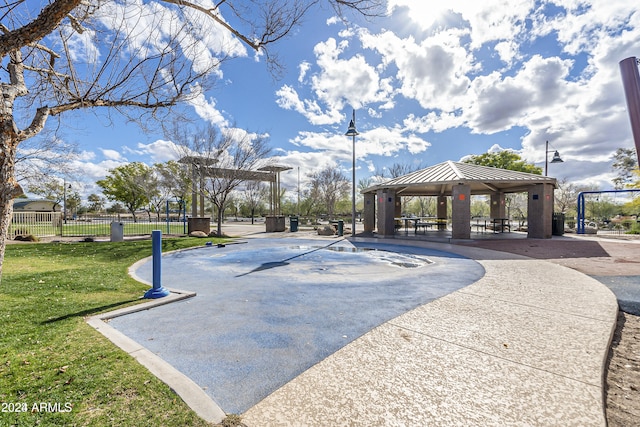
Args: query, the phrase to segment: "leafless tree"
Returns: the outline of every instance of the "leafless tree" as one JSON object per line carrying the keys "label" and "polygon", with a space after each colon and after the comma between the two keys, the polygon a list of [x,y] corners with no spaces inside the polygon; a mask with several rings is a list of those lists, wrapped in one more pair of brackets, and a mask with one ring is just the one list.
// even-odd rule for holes
{"label": "leafless tree", "polygon": [[422,167],[413,165],[409,163],[395,163],[387,168],[381,169],[376,170],[375,175],[376,176],[382,179],[391,179],[399,177],[416,171]]}
{"label": "leafless tree", "polygon": [[435,197],[431,196],[418,196],[414,199],[419,209],[419,216],[426,217],[424,216],[432,217],[436,217],[437,206],[437,202]]}
{"label": "leafless tree", "polygon": [[[216,2],[209,9],[187,0],[160,0],[144,2],[130,2],[123,0],[50,0],[37,9],[35,2],[24,0],[0,3],[0,90],[3,101],[0,105],[0,275],[2,270],[7,233],[13,208],[13,199],[24,193],[16,179],[16,162],[19,145],[39,134],[51,120],[61,120],[63,115],[73,110],[107,108],[140,123],[168,114],[176,104],[198,95],[214,81],[220,63],[231,55],[233,45],[244,45],[265,54],[270,63],[277,63],[269,49],[270,45],[287,36],[309,11],[323,0],[228,0]],[[382,13],[383,0],[324,0],[339,12],[348,8],[369,17]],[[222,26],[230,37],[221,37],[211,44],[212,25]],[[230,25],[224,17],[232,14],[237,26]]]}
{"label": "leafless tree", "polygon": [[222,130],[211,126],[191,134],[183,132],[177,141],[184,151],[185,157],[189,156],[192,166],[197,167],[201,185],[197,185],[197,192],[204,195],[217,209],[217,235],[222,235],[222,225],[225,208],[229,195],[244,182],[252,180],[259,180],[266,177],[258,173],[254,173],[259,167],[268,165],[266,160],[270,152],[268,139],[261,135],[251,134],[237,128],[229,128]]}
{"label": "leafless tree", "polygon": [[577,196],[580,191],[577,185],[573,183],[571,183],[565,178],[558,182],[558,186],[559,188],[554,191],[554,210],[560,212],[566,212],[576,208],[577,204]]}
{"label": "leafless tree", "polygon": [[328,216],[332,218],[335,212],[335,208],[338,201],[346,197],[350,189],[350,182],[338,168],[329,166],[324,169],[311,175],[311,190],[310,194],[314,195],[321,201],[325,208]]}
{"label": "leafless tree", "polygon": [[51,132],[42,132],[46,135],[40,135],[36,138],[32,138],[21,143],[19,149],[16,154],[16,180],[20,183],[22,187],[36,185],[55,176],[67,177],[67,181],[73,181],[72,177],[79,172],[74,166],[74,162],[79,156],[77,145],[59,138]]}
{"label": "leafless tree", "polygon": [[254,218],[256,210],[261,206],[263,202],[269,198],[268,191],[266,187],[263,182],[257,181],[250,181],[246,183],[245,188],[243,192],[243,198],[246,204],[250,211],[251,217],[251,223],[254,224]]}
{"label": "leafless tree", "polygon": [[526,222],[527,218],[528,206],[528,197],[527,193],[512,193],[505,195],[505,204],[507,211],[508,217],[514,219],[518,221],[518,227],[522,227]]}

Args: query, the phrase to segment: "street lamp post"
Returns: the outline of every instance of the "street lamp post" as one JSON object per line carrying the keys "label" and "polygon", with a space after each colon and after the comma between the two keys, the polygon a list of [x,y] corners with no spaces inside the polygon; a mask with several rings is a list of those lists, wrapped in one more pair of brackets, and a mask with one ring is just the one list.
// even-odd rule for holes
{"label": "street lamp post", "polygon": [[355,168],[355,137],[360,134],[356,131],[355,122],[355,109],[353,109],[352,118],[349,125],[348,130],[344,135],[352,137],[352,236],[355,236],[356,226],[356,206],[355,191],[356,187]]}
{"label": "street lamp post", "polygon": [[545,176],[548,176],[548,155],[551,151],[555,151],[552,159],[550,163],[562,163],[563,161],[560,156],[558,151],[556,150],[549,150],[549,143],[550,142],[546,141],[545,158]]}

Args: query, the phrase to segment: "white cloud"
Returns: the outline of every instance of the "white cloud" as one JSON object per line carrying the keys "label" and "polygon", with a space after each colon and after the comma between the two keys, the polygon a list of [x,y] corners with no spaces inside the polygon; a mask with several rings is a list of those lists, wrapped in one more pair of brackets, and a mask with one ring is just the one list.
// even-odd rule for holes
{"label": "white cloud", "polygon": [[342,121],[343,117],[341,113],[338,109],[333,108],[324,112],[316,100],[301,100],[295,89],[291,86],[285,85],[276,92],[277,97],[276,102],[278,106],[285,109],[295,111],[302,115],[313,125],[322,125],[338,123]]}
{"label": "white cloud", "polygon": [[188,102],[194,109],[198,116],[210,124],[221,127],[225,127],[229,124],[220,111],[216,108],[216,100],[212,98],[207,99],[198,86],[194,86],[192,89],[196,95],[191,98]]}
{"label": "white cloud", "polygon": [[298,82],[303,83],[306,75],[311,66],[310,62],[304,61],[299,65],[299,71]]}
{"label": "white cloud", "polygon": [[[131,55],[138,57],[144,57],[166,51],[167,46],[180,50],[183,55],[191,61],[194,71],[200,73],[209,71],[219,72],[220,58],[247,56],[246,47],[225,28],[201,12],[187,7],[177,8],[169,4],[153,1],[134,0],[121,3],[113,2],[103,3],[95,15],[105,27],[126,34],[126,47]],[[224,21],[224,17],[218,13],[218,18]],[[208,2],[211,9],[212,4]]]}
{"label": "white cloud", "polygon": [[403,123],[407,131],[419,133],[438,132],[442,132],[446,130],[463,126],[465,124],[463,117],[454,113],[449,113],[441,112],[437,113],[432,111],[422,117],[417,117],[413,114],[409,114],[404,120]]}
{"label": "white cloud", "polygon": [[293,150],[277,156],[272,157],[270,160],[276,164],[287,165],[293,169],[281,173],[281,177],[282,188],[286,189],[288,195],[297,194],[298,182],[298,169],[300,172],[300,187],[302,192],[309,184],[311,175],[320,171],[328,167],[337,167],[338,163],[335,158],[323,151],[307,152],[303,151]]}
{"label": "white cloud", "polygon": [[95,31],[86,28],[81,34],[79,33],[69,25],[65,26],[62,26],[61,29],[68,38],[68,42],[69,55],[72,60],[92,64],[100,63],[101,56],[99,46],[94,43],[95,37]]}
{"label": "white cloud", "polygon": [[88,161],[93,160],[97,157],[96,156],[95,152],[83,150],[78,154],[77,159],[81,161]]}
{"label": "white cloud", "polygon": [[344,41],[338,44],[335,39],[330,38],[326,42],[317,44],[314,50],[317,60],[317,65],[321,68],[320,72],[312,76],[312,88],[316,96],[331,109],[340,110],[344,107],[345,103],[357,109],[366,103],[380,101],[386,98],[385,86],[380,80],[375,68],[368,64],[362,55],[357,55],[345,60],[339,58],[348,45]]}
{"label": "white cloud", "polygon": [[158,140],[149,144],[138,143],[137,148],[138,148],[137,153],[141,155],[148,155],[151,159],[153,163],[163,163],[172,160],[177,160],[182,157],[181,153],[185,150],[174,143],[175,142],[164,140]]}
{"label": "white cloud", "polygon": [[[412,37],[402,39],[389,31],[375,35],[363,30],[360,34],[363,47],[376,51],[381,55],[381,59],[384,64],[394,64],[397,68],[396,78],[400,83],[398,90],[405,98],[414,99],[419,102],[422,108],[452,111],[460,107],[464,104],[470,80],[466,75],[474,69],[472,59],[461,45],[460,37],[464,34],[457,31],[444,31],[419,43]],[[386,93],[390,93],[393,89],[387,89]]]}
{"label": "white cloud", "polygon": [[341,19],[337,16],[333,16],[326,20],[327,25],[332,25],[337,24],[341,22]]}
{"label": "white cloud", "polygon": [[503,41],[495,44],[495,50],[498,54],[501,60],[507,64],[507,65],[511,65],[513,61],[519,54],[518,49],[518,45],[513,41]]}
{"label": "white cloud", "polygon": [[480,76],[473,81],[471,88],[473,95],[471,103],[465,111],[468,126],[476,133],[492,133],[510,129],[515,126],[526,125],[533,119],[539,120],[541,116],[548,116],[551,112],[546,106],[558,105],[570,96],[576,85],[566,80],[572,65],[571,61],[554,58],[546,58],[536,55],[524,64],[522,68],[513,76],[504,77],[496,71],[486,76]]}
{"label": "white cloud", "polygon": [[[316,63],[305,62],[302,87],[283,86],[278,94],[280,106],[302,113],[313,124],[334,124],[340,120],[338,113],[351,105],[368,110],[358,141],[359,161],[370,161],[366,156],[414,155],[428,149],[428,134],[452,130],[504,137],[504,133],[515,128],[522,134],[520,155],[538,165],[544,164],[544,143],[548,140],[560,151],[566,163],[555,166],[559,176],[578,177],[592,174],[602,181],[610,174],[610,155],[618,147],[632,146],[618,63],[626,57],[639,55],[637,48],[640,44],[640,12],[629,2],[558,0],[542,3],[526,0],[451,1],[443,3],[389,0],[388,7],[392,17],[403,18],[401,31],[364,29],[344,32],[342,41],[329,38],[315,46]],[[335,137],[309,132],[299,134],[294,143],[314,150],[327,150]],[[348,150],[337,150],[339,161],[349,162]],[[388,123],[392,116],[402,125],[398,129]]]}
{"label": "white cloud", "polygon": [[[341,112],[346,105],[359,108],[368,103],[383,102],[388,105],[392,87],[388,80],[380,78],[376,69],[368,63],[362,55],[356,55],[345,60],[340,57],[348,46],[347,41],[337,42],[335,38],[330,38],[324,42],[317,44],[314,49],[316,57],[316,65],[320,71],[311,74],[310,81],[310,89],[314,95],[315,99],[301,100],[297,91],[289,85],[285,85],[276,92],[278,105],[282,108],[294,110],[305,116],[314,125],[336,124],[343,121],[344,117]],[[311,65],[303,62],[300,66],[306,76],[309,72]],[[301,83],[303,78],[298,78]]]}
{"label": "white cloud", "polygon": [[127,162],[126,158],[123,157],[121,153],[115,150],[109,149],[100,149],[104,157],[108,160],[110,160],[118,162]]}
{"label": "white cloud", "polygon": [[535,22],[539,24],[533,29],[541,34],[547,34],[555,31],[559,42],[563,45],[565,52],[574,55],[580,52],[588,52],[600,43],[601,39],[626,27],[629,32],[633,27],[628,25],[639,18],[637,8],[629,2],[622,1],[594,0],[588,2],[555,0],[551,2],[558,6],[566,9],[566,13],[551,19],[539,19]]}
{"label": "white cloud", "polygon": [[[427,150],[431,144],[422,138],[412,133],[408,133],[400,127],[389,128],[385,127],[377,127],[366,131],[361,131],[356,138],[356,157],[359,162],[364,161],[370,156],[394,156],[405,150],[413,154],[418,154]],[[298,146],[324,153],[334,161],[343,162],[349,162],[352,158],[352,144],[349,139],[340,133],[317,132],[300,132],[292,143]]]}
{"label": "white cloud", "polygon": [[448,27],[455,26],[459,28],[468,29],[471,39],[471,48],[476,49],[488,42],[512,39],[514,35],[519,34],[524,28],[527,16],[534,6],[534,0],[486,0],[482,1],[468,0],[451,0],[444,2],[421,2],[410,0],[388,0],[388,8],[390,12],[399,7],[405,7],[409,9],[407,16],[424,29],[428,30],[446,23]]}
{"label": "white cloud", "polygon": [[360,136],[357,138],[356,151],[358,157],[363,158],[370,155],[391,156],[398,154],[403,150],[407,150],[410,154],[418,154],[426,151],[431,144],[423,139],[413,134],[405,134],[404,130],[398,127],[392,128],[382,127],[378,127],[369,131],[361,132]]}

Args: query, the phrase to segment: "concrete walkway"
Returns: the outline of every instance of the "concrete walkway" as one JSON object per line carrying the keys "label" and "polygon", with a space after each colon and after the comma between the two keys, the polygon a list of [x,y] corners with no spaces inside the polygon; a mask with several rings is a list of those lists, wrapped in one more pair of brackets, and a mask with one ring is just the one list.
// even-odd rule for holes
{"label": "concrete walkway", "polygon": [[355,425],[359,426],[472,425],[604,426],[603,373],[610,340],[616,321],[617,305],[615,296],[602,283],[566,267],[499,252],[413,241],[411,245],[422,245],[471,257],[483,265],[486,275],[474,284],[400,316],[376,328],[303,373],[243,414],[243,421],[249,426],[294,426]]}
{"label": "concrete walkway", "polygon": [[[508,253],[446,244],[412,241],[405,244],[459,254],[476,260],[485,270],[485,275],[475,283],[399,316],[375,328],[302,373],[242,414],[243,422],[250,427],[275,426],[363,426],[472,425],[605,426],[603,395],[603,373],[611,336],[616,324],[617,304],[614,294],[598,281],[569,268]],[[174,389],[201,416],[212,421],[220,421],[221,411],[193,382],[140,345],[133,342],[95,317],[90,323],[128,351]],[[400,239],[394,239],[388,243],[404,244]],[[369,239],[355,238],[360,243]]]}

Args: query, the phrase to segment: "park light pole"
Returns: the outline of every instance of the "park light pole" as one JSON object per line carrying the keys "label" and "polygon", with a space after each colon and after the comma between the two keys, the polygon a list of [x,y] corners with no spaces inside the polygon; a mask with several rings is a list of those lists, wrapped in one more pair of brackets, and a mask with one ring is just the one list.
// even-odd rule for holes
{"label": "park light pole", "polygon": [[356,187],[355,168],[355,137],[359,134],[356,129],[355,124],[355,109],[353,109],[352,118],[349,125],[348,129],[345,135],[352,137],[352,236],[355,236],[356,222],[356,206],[355,191]]}
{"label": "park light pole", "polygon": [[[550,142],[546,141],[545,158],[545,176],[548,176],[548,155],[551,151],[555,151],[553,150],[549,150],[549,143]],[[553,156],[553,157],[550,163],[562,163],[563,161],[559,154],[559,153],[556,149]]]}

